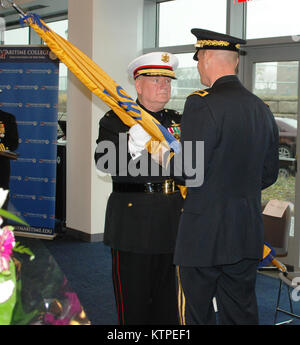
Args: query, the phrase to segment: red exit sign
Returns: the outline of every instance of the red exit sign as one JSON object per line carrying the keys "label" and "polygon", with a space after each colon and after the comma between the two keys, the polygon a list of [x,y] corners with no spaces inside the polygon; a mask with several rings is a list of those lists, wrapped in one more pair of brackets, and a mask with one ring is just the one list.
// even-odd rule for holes
{"label": "red exit sign", "polygon": [[247,2],[248,1],[252,1],[250,0],[233,0],[233,2],[234,4],[239,3]]}

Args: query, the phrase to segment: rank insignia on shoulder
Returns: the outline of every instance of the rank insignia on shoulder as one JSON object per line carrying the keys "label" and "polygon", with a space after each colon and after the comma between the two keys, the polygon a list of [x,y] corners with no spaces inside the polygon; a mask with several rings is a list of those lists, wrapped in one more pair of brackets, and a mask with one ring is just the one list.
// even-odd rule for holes
{"label": "rank insignia on shoulder", "polygon": [[189,96],[194,95],[199,95],[203,97],[204,97],[210,93],[204,90],[199,90],[194,92]]}

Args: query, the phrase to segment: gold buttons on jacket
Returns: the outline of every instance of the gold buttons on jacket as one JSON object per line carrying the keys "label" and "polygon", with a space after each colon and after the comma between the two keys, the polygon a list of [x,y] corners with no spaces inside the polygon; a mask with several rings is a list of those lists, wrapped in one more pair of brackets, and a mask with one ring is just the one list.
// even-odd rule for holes
{"label": "gold buttons on jacket", "polygon": [[128,203],[128,207],[132,207],[134,205],[132,203]]}

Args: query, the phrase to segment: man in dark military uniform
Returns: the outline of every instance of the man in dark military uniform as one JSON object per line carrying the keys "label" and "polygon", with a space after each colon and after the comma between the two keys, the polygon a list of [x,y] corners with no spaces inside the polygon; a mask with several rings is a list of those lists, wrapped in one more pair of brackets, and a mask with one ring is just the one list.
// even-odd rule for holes
{"label": "man in dark military uniform", "polygon": [[197,38],[195,58],[197,62],[202,84],[211,88],[193,93],[187,98],[181,122],[181,141],[183,148],[183,162],[188,153],[184,146],[186,142],[192,142],[194,151],[196,142],[204,142],[204,157],[190,153],[194,160],[204,160],[204,179],[185,179],[188,190],[183,212],[180,221],[174,257],[178,275],[180,320],[182,324],[216,324],[216,318],[213,306],[213,297],[216,297],[219,324],[258,324],[258,318],[255,288],[257,265],[263,254],[264,232],[261,211],[261,190],[273,184],[277,178],[279,164],[278,151],[278,131],[273,115],[265,103],[242,86],[235,73],[238,64],[240,44],[246,44],[243,40],[226,35],[194,28],[192,32]]}
{"label": "man in dark military uniform", "polygon": [[[0,110],[0,188],[7,190],[9,189],[10,171],[10,160],[9,155],[7,155],[6,151],[15,151],[18,146],[18,131],[15,116],[9,113]],[[2,208],[7,210],[8,202],[8,196]]]}
{"label": "man in dark military uniform", "polygon": [[[144,145],[150,138],[140,125],[136,125],[130,128],[123,123],[113,111],[109,111],[100,121],[99,136],[97,140],[98,145],[95,154],[95,159],[98,170],[107,172],[108,166],[103,167],[101,161],[107,152],[103,152],[100,145],[106,141],[114,143],[116,150],[116,170],[111,172],[113,184],[113,191],[110,196],[107,205],[104,238],[104,243],[111,247],[113,279],[114,288],[119,324],[124,325],[134,324],[138,325],[147,324],[178,324],[178,316],[176,290],[176,276],[173,255],[179,219],[181,212],[183,200],[175,184],[164,169],[151,160],[151,155],[144,149]],[[137,103],[172,133],[179,133],[181,116],[175,111],[163,108],[170,98],[171,80],[176,77],[174,72],[178,63],[177,58],[171,54],[158,52],[144,55],[134,60],[128,67],[129,75],[134,78],[138,96]],[[129,145],[125,155],[127,173],[123,171],[118,161],[120,134],[126,135],[124,145]],[[144,158],[148,164],[148,170],[142,174],[131,174],[130,164],[138,169],[142,164]],[[157,174],[152,173],[157,170]]]}

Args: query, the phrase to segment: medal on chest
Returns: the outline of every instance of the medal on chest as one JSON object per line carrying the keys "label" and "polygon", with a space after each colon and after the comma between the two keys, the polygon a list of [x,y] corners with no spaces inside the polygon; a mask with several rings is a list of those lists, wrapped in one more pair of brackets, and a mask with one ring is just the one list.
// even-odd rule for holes
{"label": "medal on chest", "polygon": [[4,138],[5,136],[5,126],[3,122],[1,120],[0,123],[0,138]]}
{"label": "medal on chest", "polygon": [[173,121],[172,121],[173,123],[170,128],[169,126],[167,129],[178,141],[180,138],[181,134],[181,130],[180,123],[176,123]]}

